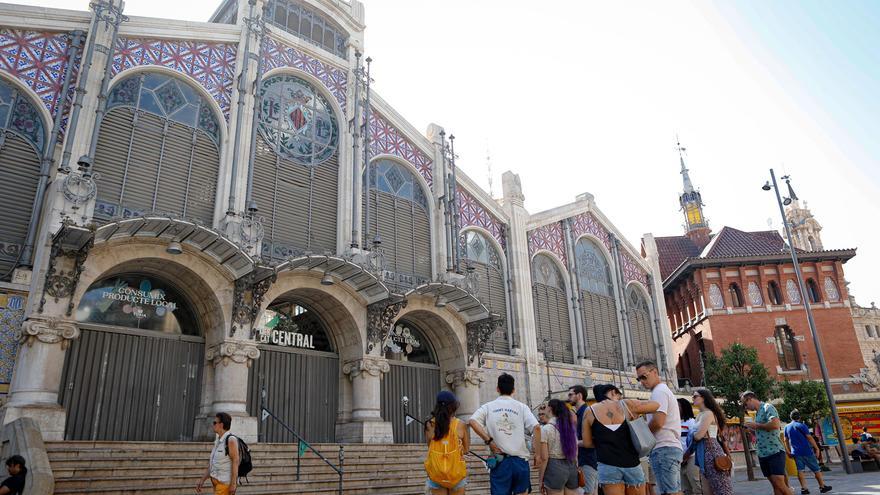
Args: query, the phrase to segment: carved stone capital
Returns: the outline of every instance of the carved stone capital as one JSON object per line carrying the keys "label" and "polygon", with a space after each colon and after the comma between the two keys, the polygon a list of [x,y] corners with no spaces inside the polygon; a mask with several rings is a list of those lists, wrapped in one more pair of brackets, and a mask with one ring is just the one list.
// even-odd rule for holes
{"label": "carved stone capital", "polygon": [[361,375],[369,375],[381,378],[384,374],[390,372],[390,366],[384,358],[365,356],[364,358],[347,362],[343,366],[343,374],[348,375],[351,380]]}
{"label": "carved stone capital", "polygon": [[20,330],[16,331],[16,340],[21,344],[32,346],[35,341],[50,344],[60,343],[63,349],[67,348],[69,341],[80,337],[80,329],[74,322],[53,317],[47,317],[45,318],[31,318],[24,321],[21,326]]}
{"label": "carved stone capital", "polygon": [[212,363],[214,367],[219,365],[228,366],[230,362],[244,364],[249,368],[253,360],[260,358],[260,352],[255,343],[248,341],[225,341],[214,345],[207,349],[206,354],[206,360]]}
{"label": "carved stone capital", "polygon": [[484,374],[482,370],[470,368],[465,368],[452,371],[446,373],[445,380],[453,389],[463,386],[479,387],[482,382],[484,382]]}

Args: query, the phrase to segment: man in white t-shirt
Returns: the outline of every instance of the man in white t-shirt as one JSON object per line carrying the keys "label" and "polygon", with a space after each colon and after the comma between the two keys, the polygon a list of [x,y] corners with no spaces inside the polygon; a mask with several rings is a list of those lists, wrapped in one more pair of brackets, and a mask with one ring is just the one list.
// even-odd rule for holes
{"label": "man in white t-shirt", "polygon": [[652,361],[645,361],[638,364],[636,368],[637,377],[642,386],[651,391],[651,401],[659,402],[660,406],[656,412],[648,415],[649,426],[657,441],[655,446],[650,455],[651,466],[656,482],[657,493],[661,495],[681,495],[681,473],[680,469],[683,454],[680,437],[681,427],[680,414],[677,402],[671,390],[666,384],[662,383],[657,365]]}
{"label": "man in white t-shirt", "polygon": [[481,406],[470,418],[469,424],[476,434],[488,445],[499,461],[490,474],[490,487],[491,495],[514,495],[526,494],[531,491],[529,459],[529,452],[526,442],[526,433],[531,434],[540,425],[528,406],[512,398],[515,388],[514,376],[504,373],[499,376],[497,384],[498,398]]}

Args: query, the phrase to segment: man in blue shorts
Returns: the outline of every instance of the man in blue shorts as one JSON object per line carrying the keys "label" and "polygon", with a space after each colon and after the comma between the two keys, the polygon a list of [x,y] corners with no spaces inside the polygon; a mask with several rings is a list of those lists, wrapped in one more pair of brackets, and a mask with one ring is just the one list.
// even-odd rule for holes
{"label": "man in blue shorts", "polygon": [[497,462],[490,474],[490,487],[491,495],[525,495],[531,491],[529,457],[529,451],[526,444],[525,434],[532,434],[539,424],[529,407],[513,398],[515,381],[513,376],[504,373],[499,376],[497,384],[498,398],[481,406],[470,418],[469,424],[474,431],[490,448]]}
{"label": "man in blue shorts", "polygon": [[755,431],[757,440],[757,453],[762,474],[768,479],[774,489],[774,495],[791,495],[786,480],[786,459],[785,448],[780,438],[781,422],[776,408],[771,404],[761,401],[753,391],[746,391],[741,394],[741,403],[746,410],[757,412],[754,422],[745,422],[744,426],[749,429]]}
{"label": "man in blue shorts", "polygon": [[825,484],[817,459],[819,449],[809,432],[809,428],[802,422],[798,410],[793,410],[790,415],[791,422],[784,428],[784,434],[788,455],[796,461],[798,479],[801,486],[801,494],[806,495],[810,493],[806,481],[804,471],[808,469],[813,472],[822,493],[830,492],[832,487]]}

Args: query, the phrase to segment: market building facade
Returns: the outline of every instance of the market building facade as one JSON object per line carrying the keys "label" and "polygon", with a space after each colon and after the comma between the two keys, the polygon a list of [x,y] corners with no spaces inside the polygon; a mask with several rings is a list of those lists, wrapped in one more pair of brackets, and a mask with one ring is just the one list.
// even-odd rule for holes
{"label": "market building facade", "polygon": [[586,193],[560,208],[530,215],[516,174],[503,174],[503,198],[496,201],[455,166],[454,138],[437,124],[420,133],[369,87],[369,59],[364,58],[364,6],[356,0],[225,0],[206,23],[124,16],[117,1],[96,2],[89,12],[0,5],[0,121],[4,126],[0,148],[0,202],[7,213],[0,230],[0,380],[7,389],[2,410],[4,424],[23,416],[35,418],[46,439],[189,441],[207,437],[213,412],[229,411],[242,438],[273,442],[293,440],[279,424],[261,417],[263,407],[316,442],[414,442],[422,433],[405,422],[403,401],[414,416],[426,416],[439,389],[450,389],[460,397],[464,416],[495,394],[494,377],[505,371],[518,377],[518,396],[532,406],[572,384],[612,380],[634,389],[633,365],[640,359],[656,359],[671,381],[676,379],[657,260],[644,259]]}

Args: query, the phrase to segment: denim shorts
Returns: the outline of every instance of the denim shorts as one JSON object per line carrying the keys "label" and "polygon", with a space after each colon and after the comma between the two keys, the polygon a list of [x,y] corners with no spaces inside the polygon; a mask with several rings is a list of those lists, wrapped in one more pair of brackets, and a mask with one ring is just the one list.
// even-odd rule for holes
{"label": "denim shorts", "polygon": [[650,454],[650,462],[656,484],[656,493],[661,495],[681,492],[681,464],[683,453],[680,448],[672,447],[660,447],[652,450]]}
{"label": "denim shorts", "polygon": [[776,453],[769,456],[758,458],[762,474],[768,478],[772,475],[782,476],[786,476],[786,455],[784,451],[777,451]]}
{"label": "denim shorts", "polygon": [[621,467],[604,464],[599,461],[598,468],[598,481],[600,486],[619,484],[623,484],[634,487],[644,485],[645,483],[645,476],[641,466],[629,467]]}
{"label": "denim shorts", "polygon": [[522,458],[513,456],[507,456],[490,471],[490,493],[493,495],[508,495],[512,493],[526,493],[531,491],[530,467],[528,461]]}
{"label": "denim shorts", "polygon": [[583,473],[585,481],[585,485],[583,489],[585,494],[591,494],[597,490],[598,484],[598,473],[597,469],[588,465],[584,465],[579,468]]}
{"label": "denim shorts", "polygon": [[[446,488],[436,483],[430,479],[427,479],[426,484],[427,489],[443,489]],[[459,490],[465,487],[468,483],[467,478],[464,478],[450,490]]]}
{"label": "denim shorts", "polygon": [[811,472],[815,473],[820,471],[818,461],[814,455],[807,455],[805,456],[794,456],[795,464],[796,462],[797,470],[800,472],[806,471],[808,468]]}

